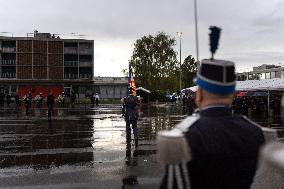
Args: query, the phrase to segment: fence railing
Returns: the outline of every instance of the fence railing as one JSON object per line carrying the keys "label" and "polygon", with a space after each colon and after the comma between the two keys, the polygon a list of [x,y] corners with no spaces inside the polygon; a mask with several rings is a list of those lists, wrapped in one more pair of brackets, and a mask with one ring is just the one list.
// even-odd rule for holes
{"label": "fence railing", "polygon": [[16,60],[2,60],[1,62],[0,60],[0,64],[3,65],[16,65]]}
{"label": "fence railing", "polygon": [[1,76],[1,78],[16,78],[16,73],[2,73]]}
{"label": "fence railing", "polygon": [[12,53],[16,52],[16,47],[2,47],[2,52],[7,53]]}

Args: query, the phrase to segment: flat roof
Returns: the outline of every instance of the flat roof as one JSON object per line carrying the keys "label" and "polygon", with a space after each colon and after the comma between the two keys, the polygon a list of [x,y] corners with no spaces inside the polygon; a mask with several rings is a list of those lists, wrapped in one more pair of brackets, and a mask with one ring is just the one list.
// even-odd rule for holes
{"label": "flat roof", "polygon": [[14,37],[0,36],[0,40],[8,40],[6,41],[11,40],[32,40],[49,41],[55,41],[72,42],[92,42],[93,44],[94,40],[82,39],[73,39],[57,38],[43,38],[27,37]]}
{"label": "flat roof", "polygon": [[272,79],[255,80],[237,81],[236,90],[239,91],[245,91],[262,90],[266,90],[264,91],[271,90],[276,90],[283,91],[284,89],[284,79],[279,78],[276,78]]}
{"label": "flat roof", "polygon": [[251,71],[247,72],[237,73],[237,75],[243,75],[252,74],[256,74],[268,72],[275,71],[283,71],[284,69],[284,67],[279,67],[277,68],[263,69],[264,70]]}

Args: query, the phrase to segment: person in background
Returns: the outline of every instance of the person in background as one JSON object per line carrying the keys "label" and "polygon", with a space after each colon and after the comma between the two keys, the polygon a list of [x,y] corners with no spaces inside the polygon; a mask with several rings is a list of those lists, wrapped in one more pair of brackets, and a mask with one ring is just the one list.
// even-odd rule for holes
{"label": "person in background", "polygon": [[42,93],[41,91],[39,95],[40,99],[39,98],[40,102],[40,107],[42,107],[43,103],[43,98],[44,98]]}
{"label": "person in background", "polygon": [[47,97],[47,101],[48,115],[48,119],[51,119],[52,113],[54,106],[54,97],[52,92],[50,91]]}
{"label": "person in background", "polygon": [[62,107],[65,107],[66,96],[64,92],[63,91],[61,95],[62,97]]}
{"label": "person in background", "polygon": [[164,176],[160,188],[207,189],[249,189],[253,181],[256,172],[258,156],[260,149],[265,141],[261,127],[244,116],[232,115],[231,106],[235,92],[236,80],[234,63],[229,61],[206,59],[202,61],[197,74],[197,78],[196,82],[198,86],[195,101],[199,109],[198,113],[188,117],[170,131],[160,131],[157,138],[159,160],[165,169]]}
{"label": "person in background", "polygon": [[93,107],[94,107],[95,101],[95,93],[93,91],[90,97],[90,99],[92,106]]}
{"label": "person in background", "polygon": [[32,98],[31,100],[30,95],[25,95],[23,101],[24,99],[24,103],[26,111],[26,115],[30,114],[29,113],[29,109],[31,108],[31,104]]}
{"label": "person in background", "polygon": [[74,91],[72,89],[70,97],[71,103],[72,108],[73,107],[76,99],[76,95]]}
{"label": "person in background", "polygon": [[97,92],[95,95],[95,100],[96,106],[100,106],[99,105],[100,98]]}
{"label": "person in background", "polygon": [[59,107],[63,107],[63,97],[60,93],[57,99],[59,104]]}
{"label": "person in background", "polygon": [[4,106],[5,99],[5,95],[3,91],[1,91],[0,96],[0,106]]}
{"label": "person in background", "polygon": [[133,94],[133,92],[131,88],[128,93],[128,96],[123,99],[123,106],[122,113],[124,117],[126,124],[126,141],[127,145],[130,145],[131,139],[131,129],[130,125],[132,126],[133,134],[134,135],[135,147],[138,147],[138,135],[137,122],[138,118],[137,103],[138,101],[137,96],[136,98]]}
{"label": "person in background", "polygon": [[20,105],[20,98],[17,92],[15,95],[15,103],[17,109]]}
{"label": "person in background", "polygon": [[9,107],[11,103],[11,95],[9,93],[6,95],[6,99],[7,107]]}

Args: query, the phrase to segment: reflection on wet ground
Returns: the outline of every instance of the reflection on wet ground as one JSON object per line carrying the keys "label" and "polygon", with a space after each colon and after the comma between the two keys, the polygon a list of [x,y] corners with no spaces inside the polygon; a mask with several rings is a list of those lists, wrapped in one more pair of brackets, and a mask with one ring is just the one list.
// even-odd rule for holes
{"label": "reflection on wet ground", "polygon": [[139,133],[139,145],[136,149],[133,144],[127,145],[125,142],[125,123],[121,115],[121,109],[120,105],[104,105],[93,109],[85,106],[72,108],[55,109],[51,122],[47,120],[47,109],[33,109],[27,117],[24,110],[0,109],[0,131],[1,135],[0,142],[0,188],[80,188],[126,188],[154,188],[158,186],[161,175],[161,171],[155,156],[156,152],[155,135],[160,130],[170,128],[178,122],[184,117],[180,108],[176,105],[170,105],[146,106],[143,110],[144,115],[140,118],[138,123]]}
{"label": "reflection on wet ground", "polygon": [[[135,148],[133,142],[130,144],[126,144],[125,139],[125,123],[121,114],[121,105],[103,105],[97,108],[90,108],[87,106],[54,109],[54,114],[51,121],[47,121],[47,109],[33,109],[27,117],[23,109],[17,110],[0,108],[0,131],[1,135],[0,140],[0,188],[113,188],[157,188],[160,181],[162,172],[156,158],[156,150],[155,138],[158,131],[171,128],[182,119],[185,117],[184,113],[178,105],[174,104],[164,105],[146,106],[142,108],[143,116],[139,118],[138,124],[139,132],[139,147]],[[280,127],[279,120],[271,119],[269,125],[266,118],[257,119],[253,119],[264,126]]]}

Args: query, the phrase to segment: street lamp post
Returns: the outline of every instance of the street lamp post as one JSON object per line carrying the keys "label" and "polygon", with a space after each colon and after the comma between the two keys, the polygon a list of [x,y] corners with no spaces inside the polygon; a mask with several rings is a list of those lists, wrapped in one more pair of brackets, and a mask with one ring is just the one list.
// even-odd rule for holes
{"label": "street lamp post", "polygon": [[196,48],[196,59],[199,65],[199,51],[198,36],[198,20],[197,5],[197,0],[194,0],[194,10],[195,26],[195,32]]}
{"label": "street lamp post", "polygon": [[178,37],[179,35],[180,43],[180,54],[179,52],[180,56],[180,62],[179,60],[180,64],[180,76],[179,78],[180,90],[181,93],[181,71],[182,73],[181,66],[181,38],[183,33],[181,32],[177,32]]}

